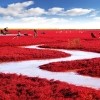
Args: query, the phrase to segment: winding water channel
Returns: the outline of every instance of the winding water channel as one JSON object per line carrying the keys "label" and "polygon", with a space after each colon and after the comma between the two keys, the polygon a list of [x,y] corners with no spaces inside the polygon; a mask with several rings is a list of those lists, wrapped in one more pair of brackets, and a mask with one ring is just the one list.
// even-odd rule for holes
{"label": "winding water channel", "polygon": [[[100,53],[86,52],[87,51],[72,50],[58,49],[54,49],[55,50],[60,51],[71,54],[71,56],[67,57],[60,58],[54,59],[39,60],[35,60],[21,61],[15,62],[1,63],[0,66],[0,72],[7,73],[14,73],[19,74],[26,75],[30,77],[36,77],[50,79],[58,80],[72,84],[79,86],[89,87],[97,89],[100,89],[100,78],[96,78],[87,76],[80,75],[74,72],[52,72],[40,69],[39,66],[53,62],[64,61],[76,60],[85,59],[97,58],[100,57]],[[38,45],[35,45],[31,46],[26,46],[23,48],[29,48],[42,49],[44,48],[39,48]],[[52,49],[50,49],[50,50],[54,50]]]}

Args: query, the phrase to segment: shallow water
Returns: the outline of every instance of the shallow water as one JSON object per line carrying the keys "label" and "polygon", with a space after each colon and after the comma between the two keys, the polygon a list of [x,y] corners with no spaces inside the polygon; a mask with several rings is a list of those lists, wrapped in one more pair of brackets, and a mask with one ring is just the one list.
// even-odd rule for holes
{"label": "shallow water", "polygon": [[[55,50],[60,51],[71,54],[71,56],[67,57],[60,58],[54,59],[38,60],[21,61],[15,62],[1,63],[0,66],[0,72],[9,73],[13,73],[25,75],[33,77],[36,77],[50,79],[59,80],[65,82],[69,82],[67,83],[74,84],[80,86],[89,87],[97,89],[100,89],[100,78],[95,78],[87,76],[83,76],[78,74],[74,72],[52,72],[40,69],[39,70],[39,66],[53,62],[64,61],[76,60],[85,59],[97,58],[100,57],[100,54],[98,53],[89,52],[76,50],[70,50],[58,49],[54,49]],[[23,48],[29,48],[42,49],[44,48],[39,48],[38,45],[35,45],[31,46],[26,46]],[[52,49],[50,49],[50,50],[54,50]]]}

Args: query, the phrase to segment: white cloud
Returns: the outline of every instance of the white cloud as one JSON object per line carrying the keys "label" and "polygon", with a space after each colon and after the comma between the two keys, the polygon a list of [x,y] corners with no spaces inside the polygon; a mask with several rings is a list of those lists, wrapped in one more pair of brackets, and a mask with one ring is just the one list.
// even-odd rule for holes
{"label": "white cloud", "polygon": [[72,16],[76,16],[88,14],[94,11],[94,9],[88,9],[78,8],[74,8],[69,10],[68,10],[64,13],[67,15]]}
{"label": "white cloud", "polygon": [[7,16],[18,16],[24,13],[24,11],[26,8],[27,7],[33,4],[35,2],[31,1],[26,1],[28,2],[18,3],[14,3],[7,6],[9,7],[5,8],[0,7],[0,14]]}
{"label": "white cloud", "polygon": [[26,18],[22,18],[16,21],[16,23],[10,22],[12,23],[7,23],[6,21],[2,23],[0,23],[1,28],[2,27],[6,27],[8,26],[10,28],[33,28],[31,29],[38,28],[51,28],[56,29],[54,28],[65,29],[94,29],[92,28],[96,29],[100,29],[100,24],[99,26],[100,21],[91,21],[91,20],[86,23],[87,22],[77,22],[73,20],[68,20],[65,18],[53,18],[39,17],[24,17]]}
{"label": "white cloud", "polygon": [[88,14],[90,13],[95,14],[96,11],[94,9],[90,9],[76,8],[71,9],[67,10],[66,10],[63,8],[59,7],[55,7],[51,8],[46,11],[45,9],[38,7],[34,8],[30,7],[32,8],[26,8],[33,4],[35,3],[32,1],[25,1],[27,2],[18,3],[14,3],[7,6],[7,8],[4,8],[0,7],[0,15],[5,16],[20,17],[26,17],[30,16],[28,17],[33,16],[40,16],[45,14],[46,15],[61,15],[66,16],[64,15],[69,16],[67,15],[72,16],[76,16]]}
{"label": "white cloud", "polygon": [[14,11],[20,11],[26,7],[30,6],[31,5],[35,3],[32,1],[26,1],[28,2],[16,3],[15,3],[8,5],[7,9],[10,10],[14,10],[12,11],[16,10]]}
{"label": "white cloud", "polygon": [[26,1],[28,2],[17,3],[11,4],[7,6],[9,7],[5,8],[0,7],[0,14],[4,16],[8,16],[17,17],[21,17],[34,16],[39,16],[43,14],[46,14],[46,11],[43,9],[39,7],[33,8],[31,8],[27,9],[27,7],[35,3],[32,1]]}
{"label": "white cloud", "polygon": [[[75,8],[67,10],[63,9],[65,8],[58,7],[54,7],[47,10],[44,9],[39,7],[31,8],[27,8],[31,5],[35,3],[32,1],[25,1],[27,2],[17,3],[11,4],[6,7],[8,8],[4,8],[0,7],[0,15],[2,15],[1,20],[0,26],[7,25],[8,27],[12,27],[17,28],[15,27],[22,28],[51,28],[80,28],[95,27],[99,24],[96,22],[91,23],[91,21],[88,23],[77,23],[74,19],[73,17],[73,20],[71,16],[77,16],[89,14],[90,15],[96,14],[96,10],[92,9]],[[61,14],[61,18],[58,17],[52,18],[51,19],[51,15],[58,15],[60,16]],[[99,20],[100,18],[100,17],[94,17],[95,20]],[[47,15],[47,17],[41,17],[41,15]],[[70,18],[65,18],[65,16],[70,16]],[[89,25],[91,26],[88,26]]]}
{"label": "white cloud", "polygon": [[100,17],[94,17],[93,19],[98,21],[99,20],[100,22]]}
{"label": "white cloud", "polygon": [[68,20],[63,18],[53,18],[39,17],[26,17],[24,18],[20,18],[20,19],[15,22],[17,23],[10,22],[12,23],[7,23],[5,20],[4,24],[5,22],[4,26],[6,24],[10,29],[10,27],[13,28],[60,28],[58,27],[62,28],[66,26],[66,25],[70,25],[68,24]]}
{"label": "white cloud", "polygon": [[8,21],[13,20],[13,17],[9,16],[4,16],[3,19],[4,20]]}
{"label": "white cloud", "polygon": [[48,9],[48,13],[52,14],[56,14],[61,13],[64,11],[64,8],[57,7],[53,7],[53,8]]}
{"label": "white cloud", "polygon": [[32,8],[25,11],[27,16],[29,15],[30,16],[38,16],[44,14],[46,14],[45,10],[39,7],[35,7],[37,8]]}
{"label": "white cloud", "polygon": [[63,8],[58,7],[55,7],[48,9],[48,14],[51,15],[55,15],[68,16],[78,16],[82,15],[91,14],[91,16],[95,16],[97,13],[98,12],[94,10],[96,9],[87,9],[79,8],[75,8],[67,10],[66,10]]}
{"label": "white cloud", "polygon": [[100,11],[96,10],[94,10],[90,15],[89,17],[94,17],[98,16],[98,15],[100,12]]}
{"label": "white cloud", "polygon": [[25,17],[27,18],[22,18],[21,17],[20,22],[25,23],[31,23],[29,22],[34,23],[36,23],[41,25],[41,27],[44,23],[46,25],[49,24],[58,24],[59,22],[59,24],[63,23],[68,22],[68,20],[63,18],[53,18],[39,17]]}

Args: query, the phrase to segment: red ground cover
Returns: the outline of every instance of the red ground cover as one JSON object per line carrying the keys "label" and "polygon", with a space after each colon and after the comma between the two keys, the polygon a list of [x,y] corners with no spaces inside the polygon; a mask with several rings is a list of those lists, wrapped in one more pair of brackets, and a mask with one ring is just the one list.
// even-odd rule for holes
{"label": "red ground cover", "polygon": [[68,49],[81,50],[90,51],[95,52],[99,52],[100,54],[100,39],[89,39],[85,40],[77,38],[73,38],[75,39],[66,39],[66,41],[62,42],[48,43],[41,46],[39,47],[45,48],[49,48],[62,49]]}
{"label": "red ground cover", "polygon": [[70,54],[67,54],[62,52],[50,50],[44,50],[32,49],[17,47],[12,47],[8,46],[10,47],[6,46],[4,47],[0,47],[0,62],[13,61],[29,60],[34,59],[47,59],[56,58],[70,56]]}
{"label": "red ground cover", "polygon": [[0,39],[0,46],[23,46],[30,45],[39,44],[43,44],[51,42],[55,42],[56,40],[55,38],[55,40],[51,38],[48,38],[47,36],[47,38],[40,36],[37,38],[32,37],[34,36],[23,36],[19,37],[13,36],[1,36]]}
{"label": "red ground cover", "polygon": [[[99,32],[100,30],[39,30],[39,29],[37,30],[38,34],[38,37],[36,38],[35,39],[33,33],[34,33],[32,29],[26,29],[28,30],[23,29],[21,30],[20,30],[22,34],[26,33],[30,35],[28,36],[22,36],[18,38],[14,38],[14,36],[7,36],[3,35],[5,36],[0,36],[0,46],[11,45],[15,46],[16,45],[23,45],[38,44],[42,44],[54,42],[53,43],[67,42],[69,38],[70,39],[74,39],[77,38],[82,39],[86,39],[84,40],[90,42],[87,40],[97,40],[99,36]],[[17,28],[16,30],[10,30],[8,31],[12,34],[17,34],[18,32]],[[92,39],[91,35],[90,34],[92,31],[97,37],[96,39]],[[46,34],[40,34],[44,32]]]}
{"label": "red ground cover", "polygon": [[83,50],[96,52],[100,53],[100,39],[90,39],[92,40],[88,40],[82,41]]}
{"label": "red ground cover", "polygon": [[0,82],[1,80],[0,87],[0,100],[99,100],[100,98],[100,90],[96,90],[92,89],[79,86],[77,86],[62,82],[58,81],[50,80],[49,82],[49,80],[37,78],[38,77],[31,78],[24,76],[19,75],[21,76],[19,76],[15,74],[5,74],[1,73],[0,76]]}
{"label": "red ground cover", "polygon": [[[0,62],[13,61],[27,60],[36,59],[44,59],[55,58],[69,56],[71,55],[60,52],[48,50],[38,50],[34,49],[22,48],[17,47],[17,46],[21,46],[39,44],[45,44],[45,45],[41,47],[51,48],[72,49],[76,49],[89,51],[100,52],[100,41],[99,37],[100,30],[37,30],[39,36],[35,38],[33,34],[33,30],[28,29],[23,30],[25,29],[20,30],[22,34],[26,33],[30,36],[26,36],[16,37],[17,34],[19,29],[17,30],[9,30],[10,34],[15,34],[15,36],[0,36]],[[67,83],[65,83],[58,81],[42,79],[35,77],[36,78],[31,78],[24,76],[18,76],[15,74],[5,74],[1,73],[0,76],[0,100],[99,100],[100,98],[100,90],[96,90],[79,86],[72,85]],[[40,68],[45,70],[61,72],[68,71],[75,71],[80,74],[84,75],[88,75],[94,77],[100,77],[100,57],[96,59],[84,60],[63,62],[51,63],[47,65],[40,66]],[[93,32],[97,38],[92,38],[91,36],[91,32]],[[44,33],[44,34],[41,33],[45,32]]]}
{"label": "red ground cover", "polygon": [[84,69],[77,71],[79,74],[88,76],[95,77],[99,77],[100,79],[100,64],[99,66],[93,67],[86,69]]}
{"label": "red ground cover", "polygon": [[[35,38],[34,39],[33,30],[21,30],[21,33],[24,34],[25,32],[29,34],[29,36],[22,36],[18,37],[14,36],[9,36],[5,35],[7,36],[3,35],[5,36],[0,36],[0,46],[11,46],[9,45],[13,46],[26,45],[38,44],[42,44],[54,42],[61,41],[65,41],[67,37],[67,34],[64,33],[63,35],[56,33],[55,30],[40,30],[36,31],[38,32],[38,36],[39,37]],[[17,36],[17,30],[8,30],[11,31],[12,34],[16,34]],[[45,34],[40,34],[43,32],[45,32]]]}
{"label": "red ground cover", "polygon": [[100,77],[100,58],[93,58],[95,59],[82,60],[68,61],[57,62],[51,63],[44,65],[40,66],[40,69],[51,71],[56,72],[60,72],[73,71],[78,72],[80,74],[87,75],[95,77]]}

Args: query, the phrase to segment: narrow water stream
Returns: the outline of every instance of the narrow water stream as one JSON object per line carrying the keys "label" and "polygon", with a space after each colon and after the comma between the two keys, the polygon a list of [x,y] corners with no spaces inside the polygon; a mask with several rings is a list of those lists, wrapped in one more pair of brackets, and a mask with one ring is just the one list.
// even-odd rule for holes
{"label": "narrow water stream", "polygon": [[[100,78],[95,78],[87,76],[80,75],[74,72],[52,72],[40,69],[39,70],[39,66],[53,62],[64,61],[76,60],[87,59],[96,58],[100,57],[100,54],[98,53],[89,52],[76,50],[72,50],[58,49],[49,49],[52,50],[60,51],[71,54],[71,56],[67,57],[54,59],[38,60],[21,61],[15,62],[1,63],[0,66],[0,72],[7,73],[14,73],[19,74],[26,75],[30,77],[36,77],[50,79],[59,80],[65,82],[69,82],[67,83],[78,85],[76,86],[92,87],[90,88],[100,89]],[[26,46],[23,48],[30,48],[41,49],[43,48],[39,48],[38,45],[35,45],[31,46]]]}

